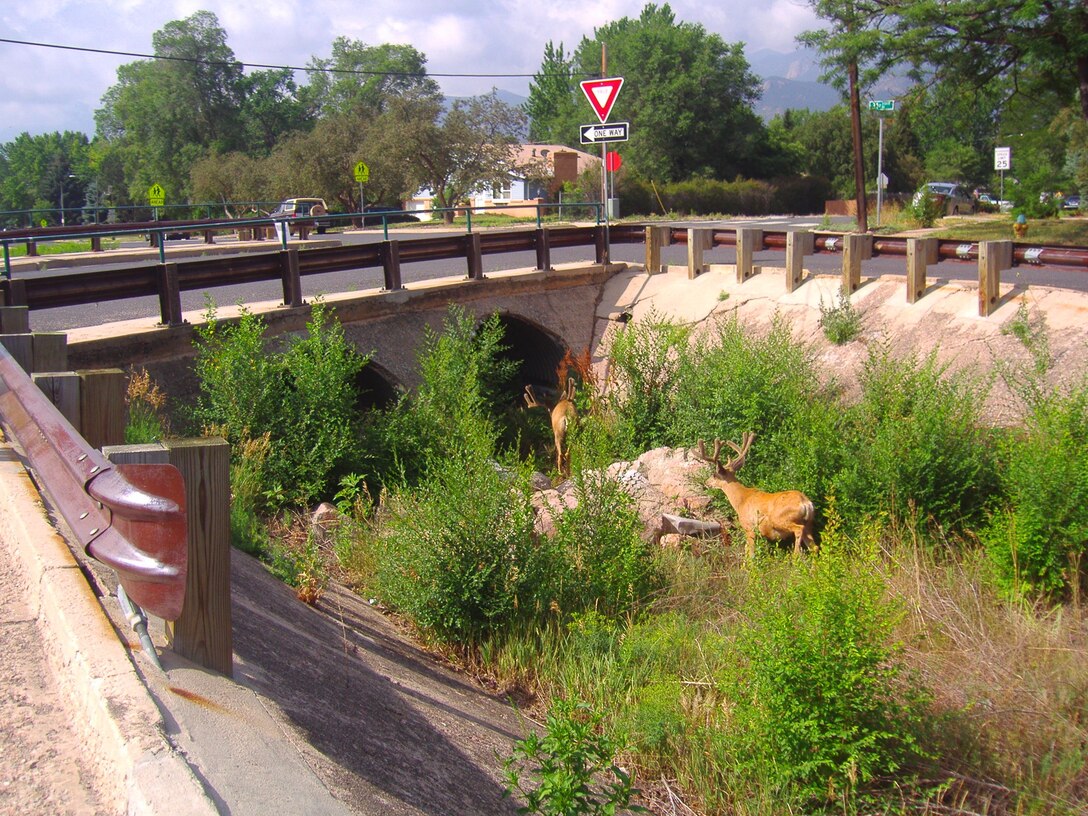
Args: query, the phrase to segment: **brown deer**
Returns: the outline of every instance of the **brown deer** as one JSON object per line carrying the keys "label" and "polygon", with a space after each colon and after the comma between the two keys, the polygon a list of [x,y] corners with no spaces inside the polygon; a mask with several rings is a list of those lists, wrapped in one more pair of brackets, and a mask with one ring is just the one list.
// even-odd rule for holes
{"label": "brown deer", "polygon": [[744,435],[740,446],[728,441],[737,455],[722,465],[720,458],[723,440],[715,440],[713,457],[706,454],[704,443],[701,439],[694,457],[715,466],[716,473],[707,479],[706,485],[722,490],[735,510],[741,527],[746,535],[746,554],[750,558],[755,555],[755,533],[771,541],[780,542],[793,538],[795,553],[799,554],[803,547],[816,548],[812,532],[815,512],[813,503],[804,493],[794,490],[770,493],[743,485],[736,476],[755,437],[754,433],[749,432]]}
{"label": "brown deer", "polygon": [[[565,472],[565,464],[568,468],[570,452],[566,444],[566,437],[569,429],[577,420],[577,411],[574,403],[575,389],[575,382],[573,378],[568,378],[567,385],[556,404],[550,411],[557,461],[557,469],[560,474]],[[528,408],[543,407],[548,408],[536,399],[532,386],[526,384],[524,398]]]}

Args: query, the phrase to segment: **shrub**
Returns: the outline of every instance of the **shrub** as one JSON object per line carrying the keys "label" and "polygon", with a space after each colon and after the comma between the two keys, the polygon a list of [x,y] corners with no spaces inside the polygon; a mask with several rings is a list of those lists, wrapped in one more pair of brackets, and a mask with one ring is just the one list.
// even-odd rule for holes
{"label": "shrub", "polygon": [[617,482],[602,471],[583,470],[574,476],[577,506],[564,511],[556,520],[556,533],[552,543],[562,560],[562,576],[556,597],[563,612],[593,609],[606,616],[617,617],[633,612],[656,584],[649,548],[641,538],[642,526],[632,499]]}
{"label": "shrub", "polygon": [[615,418],[617,438],[624,447],[619,455],[637,455],[646,450],[666,443],[671,417],[675,388],[684,359],[690,353],[689,344],[690,333],[688,329],[650,314],[644,322],[630,323],[613,335],[609,349],[612,381],[610,395],[610,409]]}
{"label": "shrub", "polygon": [[835,345],[842,345],[855,339],[861,331],[861,315],[853,305],[848,294],[844,288],[840,287],[835,304],[829,306],[825,305],[821,299],[820,309],[821,313],[820,325],[826,338]]}
{"label": "shrub", "polygon": [[341,326],[332,320],[321,302],[315,303],[305,335],[288,339],[284,352],[272,352],[264,338],[265,322],[245,310],[235,324],[220,324],[211,308],[206,324],[197,328],[196,372],[202,389],[196,415],[208,426],[215,426],[231,442],[235,452],[248,439],[268,436],[268,450],[260,470],[265,505],[275,507],[284,504],[304,505],[329,493],[339,472],[349,468],[355,454],[359,418],[355,380],[366,361],[346,340]]}
{"label": "shrub", "polygon": [[966,525],[981,518],[997,487],[996,463],[990,438],[980,418],[987,386],[964,373],[952,374],[937,362],[936,351],[920,361],[912,355],[901,359],[894,358],[887,347],[874,346],[860,376],[861,402],[850,411],[846,438],[850,448],[848,463],[836,474],[834,492],[841,501],[843,516],[857,523],[887,511],[897,520],[932,522],[944,528],[964,529]]}
{"label": "shrub", "polygon": [[[546,719],[544,736],[531,732],[526,738],[515,743],[513,754],[504,761],[507,795],[516,794],[524,798],[527,804],[518,812],[551,816],[610,816],[625,808],[627,812],[645,812],[645,808],[630,805],[630,801],[637,793],[630,776],[614,762],[623,744],[606,733],[602,727],[603,716],[586,705],[569,700],[558,699],[553,702]],[[601,777],[608,779],[602,784]]]}
{"label": "shrub", "polygon": [[160,442],[169,432],[169,422],[165,414],[165,396],[145,368],[130,371],[126,393],[127,419],[124,435],[125,444],[136,444]]}
{"label": "shrub", "polygon": [[1085,555],[1088,550],[1088,387],[1082,386],[1066,395],[1051,393],[1034,404],[1024,432],[1009,434],[1003,447],[1003,484],[1009,503],[996,513],[984,534],[987,550],[997,565],[1007,588],[1020,595],[1079,596]]}
{"label": "shrub", "polygon": [[943,214],[939,204],[928,185],[923,185],[912,199],[906,210],[909,216],[920,226],[924,228],[931,228]]}
{"label": "shrub", "polygon": [[892,778],[904,787],[910,786],[903,775],[922,754],[920,743],[926,694],[911,686],[890,635],[901,612],[883,599],[884,586],[868,565],[848,556],[829,554],[758,571],[744,607],[747,623],[737,635],[737,663],[722,679],[731,707],[726,748],[718,743],[741,778],[729,785],[742,792],[748,784],[762,788],[783,805],[808,811],[824,805],[845,813],[867,788]]}
{"label": "shrub", "polygon": [[430,463],[427,480],[413,492],[398,491],[387,501],[375,545],[376,590],[386,603],[407,615],[416,625],[441,643],[473,645],[488,635],[500,633],[522,616],[533,616],[540,611],[539,597],[548,590],[547,550],[536,547],[533,541],[533,513],[527,497],[526,476],[514,482],[491,461],[490,441],[482,435]]}

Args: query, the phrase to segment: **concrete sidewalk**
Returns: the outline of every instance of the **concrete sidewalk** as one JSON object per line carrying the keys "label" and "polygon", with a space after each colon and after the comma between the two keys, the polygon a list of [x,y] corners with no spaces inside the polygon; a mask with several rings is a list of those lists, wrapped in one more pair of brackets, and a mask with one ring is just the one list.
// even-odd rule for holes
{"label": "concrete sidewalk", "polygon": [[0,571],[0,627],[29,617],[44,647],[26,671],[57,679],[56,699],[48,701],[66,715],[72,735],[66,755],[52,744],[47,752],[70,776],[78,761],[93,766],[92,780],[80,779],[95,807],[81,811],[54,807],[57,792],[40,792],[4,748],[20,742],[8,729],[42,730],[37,708],[0,726],[0,808],[37,799],[38,807],[19,807],[20,812],[125,813],[152,816],[306,814],[319,815],[513,814],[514,804],[502,798],[501,759],[522,732],[514,710],[442,665],[401,636],[388,620],[351,592],[333,585],[317,609],[305,605],[251,557],[233,551],[234,680],[201,668],[164,649],[161,624],[151,628],[165,670],[159,672],[141,651],[117,605],[111,572],[75,556],[52,525],[30,478],[7,446],[0,467],[0,554],[12,568]]}

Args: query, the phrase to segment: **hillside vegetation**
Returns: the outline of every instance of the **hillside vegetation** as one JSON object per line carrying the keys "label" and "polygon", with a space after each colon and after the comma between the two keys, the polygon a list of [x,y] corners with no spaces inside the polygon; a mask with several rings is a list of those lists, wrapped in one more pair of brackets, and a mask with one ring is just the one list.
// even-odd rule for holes
{"label": "hillside vegetation", "polygon": [[[234,543],[261,555],[311,603],[332,574],[411,622],[424,642],[503,689],[545,723],[541,734],[512,747],[508,781],[536,813],[597,813],[631,798],[658,813],[743,814],[850,813],[1080,814],[1088,808],[1088,622],[1082,606],[1088,533],[1088,378],[1058,390],[1046,384],[1046,345],[1034,334],[1031,364],[997,371],[1023,402],[1021,427],[993,428],[982,412],[991,372],[946,371],[933,356],[902,356],[876,343],[849,400],[781,320],[759,335],[729,318],[702,335],[656,317],[627,325],[609,347],[611,381],[595,382],[587,359],[567,358],[556,379],[576,378],[579,422],[572,436],[571,487],[579,500],[544,538],[534,524],[532,472],[555,467],[546,413],[524,410],[497,319],[477,323],[455,308],[418,358],[422,385],[391,408],[360,414],[337,395],[338,419],[326,422],[315,394],[346,395],[363,360],[347,347],[332,315],[319,304],[307,335],[273,348],[253,314],[232,327],[210,322],[199,343],[200,420],[231,439]],[[768,490],[801,489],[816,503],[819,552],[797,557],[764,541],[751,561],[726,541],[665,551],[648,541],[631,497],[603,473],[605,466],[659,446],[692,447],[701,439],[739,440],[746,431],[757,435],[740,479]],[[325,537],[314,534],[301,512],[323,498],[336,504],[340,520]],[[713,491],[709,515],[728,520],[733,513],[723,495]]]}

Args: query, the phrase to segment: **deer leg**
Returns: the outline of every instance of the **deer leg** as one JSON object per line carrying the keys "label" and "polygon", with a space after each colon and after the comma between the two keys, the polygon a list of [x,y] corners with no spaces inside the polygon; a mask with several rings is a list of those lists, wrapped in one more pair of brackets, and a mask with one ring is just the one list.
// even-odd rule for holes
{"label": "deer leg", "polygon": [[749,529],[745,531],[746,533],[746,554],[747,558],[752,559],[755,557],[755,534],[754,529]]}

